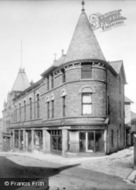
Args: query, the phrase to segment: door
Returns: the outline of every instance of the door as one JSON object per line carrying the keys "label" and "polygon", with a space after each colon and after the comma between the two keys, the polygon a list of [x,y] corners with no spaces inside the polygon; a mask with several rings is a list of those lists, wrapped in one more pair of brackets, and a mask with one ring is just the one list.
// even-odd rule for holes
{"label": "door", "polygon": [[95,132],[93,131],[91,132],[87,132],[87,151],[90,152],[95,152]]}
{"label": "door", "polygon": [[50,130],[51,136],[51,151],[56,153],[61,154],[62,148],[62,131],[60,130],[52,130],[51,132]]}
{"label": "door", "polygon": [[98,152],[104,152],[104,135],[103,131],[96,131],[95,134],[95,151]]}
{"label": "door", "polygon": [[80,132],[80,152],[85,152],[86,150],[86,132]]}

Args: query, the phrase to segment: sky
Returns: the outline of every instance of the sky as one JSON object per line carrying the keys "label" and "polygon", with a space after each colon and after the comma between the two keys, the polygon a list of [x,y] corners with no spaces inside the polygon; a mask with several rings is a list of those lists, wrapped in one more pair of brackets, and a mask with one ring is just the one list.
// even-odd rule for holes
{"label": "sky", "polygon": [[[54,54],[56,53],[58,59],[61,55],[62,48],[66,54],[77,22],[81,12],[81,0],[41,0],[43,1],[36,0],[4,1],[0,0],[0,91],[0,117],[2,117],[3,104],[7,97],[7,93],[11,91],[12,87],[17,75],[22,61],[22,66],[25,70],[29,80],[35,82],[41,78],[41,74],[52,65],[54,58]],[[107,61],[112,61],[123,60],[126,75],[127,83],[125,86],[125,95],[133,101],[132,107],[132,111],[136,112],[136,47],[135,49],[136,41],[136,1],[126,0],[117,1],[113,0],[85,0],[85,11],[88,17],[92,14],[98,13],[103,14],[116,10],[122,9],[121,15],[127,18],[125,19],[124,25],[112,28],[106,31],[102,31],[102,29],[98,29],[94,31],[104,55]],[[21,40],[22,42],[22,52],[21,49]]]}

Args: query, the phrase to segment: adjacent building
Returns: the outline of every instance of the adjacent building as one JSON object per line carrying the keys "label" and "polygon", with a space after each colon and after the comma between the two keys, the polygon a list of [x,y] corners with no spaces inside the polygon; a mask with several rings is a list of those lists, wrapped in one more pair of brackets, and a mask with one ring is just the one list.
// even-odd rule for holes
{"label": "adjacent building", "polygon": [[132,116],[131,112],[132,114],[131,107],[132,102],[133,104],[132,100],[131,100],[127,97],[125,95],[125,103],[124,101],[125,109],[125,121],[126,135],[126,146],[130,146],[133,144],[133,140],[132,125]]}
{"label": "adjacent building", "polygon": [[28,81],[24,70],[20,69],[18,76],[9,95],[6,103],[5,101],[3,113],[4,127],[7,128],[7,134],[3,134],[3,138],[10,138],[10,149],[14,150],[51,152],[64,155],[71,153],[84,154],[94,154],[99,153],[108,154],[124,148],[125,146],[124,108],[124,86],[126,83],[126,78],[122,61],[107,62],[104,56],[99,44],[91,27],[84,9],[83,8],[79,18],[71,41],[66,55],[62,52],[61,57],[52,64],[48,70],[44,71],[41,75],[41,79],[35,83],[30,84]]}

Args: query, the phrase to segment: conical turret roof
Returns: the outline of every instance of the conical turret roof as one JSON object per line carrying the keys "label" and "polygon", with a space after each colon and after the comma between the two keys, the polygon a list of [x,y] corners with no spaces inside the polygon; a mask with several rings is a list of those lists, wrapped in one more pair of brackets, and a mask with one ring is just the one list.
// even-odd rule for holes
{"label": "conical turret roof", "polygon": [[70,45],[68,49],[67,55],[65,61],[65,62],[76,61],[74,60],[91,59],[104,60],[105,62],[105,58],[102,52],[98,42],[92,29],[86,14],[84,11],[82,11],[75,29]]}
{"label": "conical turret roof", "polygon": [[20,68],[16,79],[14,83],[11,91],[23,91],[27,88],[30,87],[30,84],[24,69]]}

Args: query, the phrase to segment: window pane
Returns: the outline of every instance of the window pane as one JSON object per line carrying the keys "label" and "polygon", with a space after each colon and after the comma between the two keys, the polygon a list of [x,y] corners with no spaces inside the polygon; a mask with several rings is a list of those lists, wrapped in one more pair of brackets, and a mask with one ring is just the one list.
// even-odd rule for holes
{"label": "window pane", "polygon": [[91,114],[92,113],[92,109],[91,105],[83,105],[83,114]]}
{"label": "window pane", "polygon": [[91,94],[83,94],[83,103],[91,103],[92,102],[91,99]]}
{"label": "window pane", "polygon": [[83,64],[82,67],[82,78],[91,78],[92,77],[92,73],[91,66],[90,64]]}

